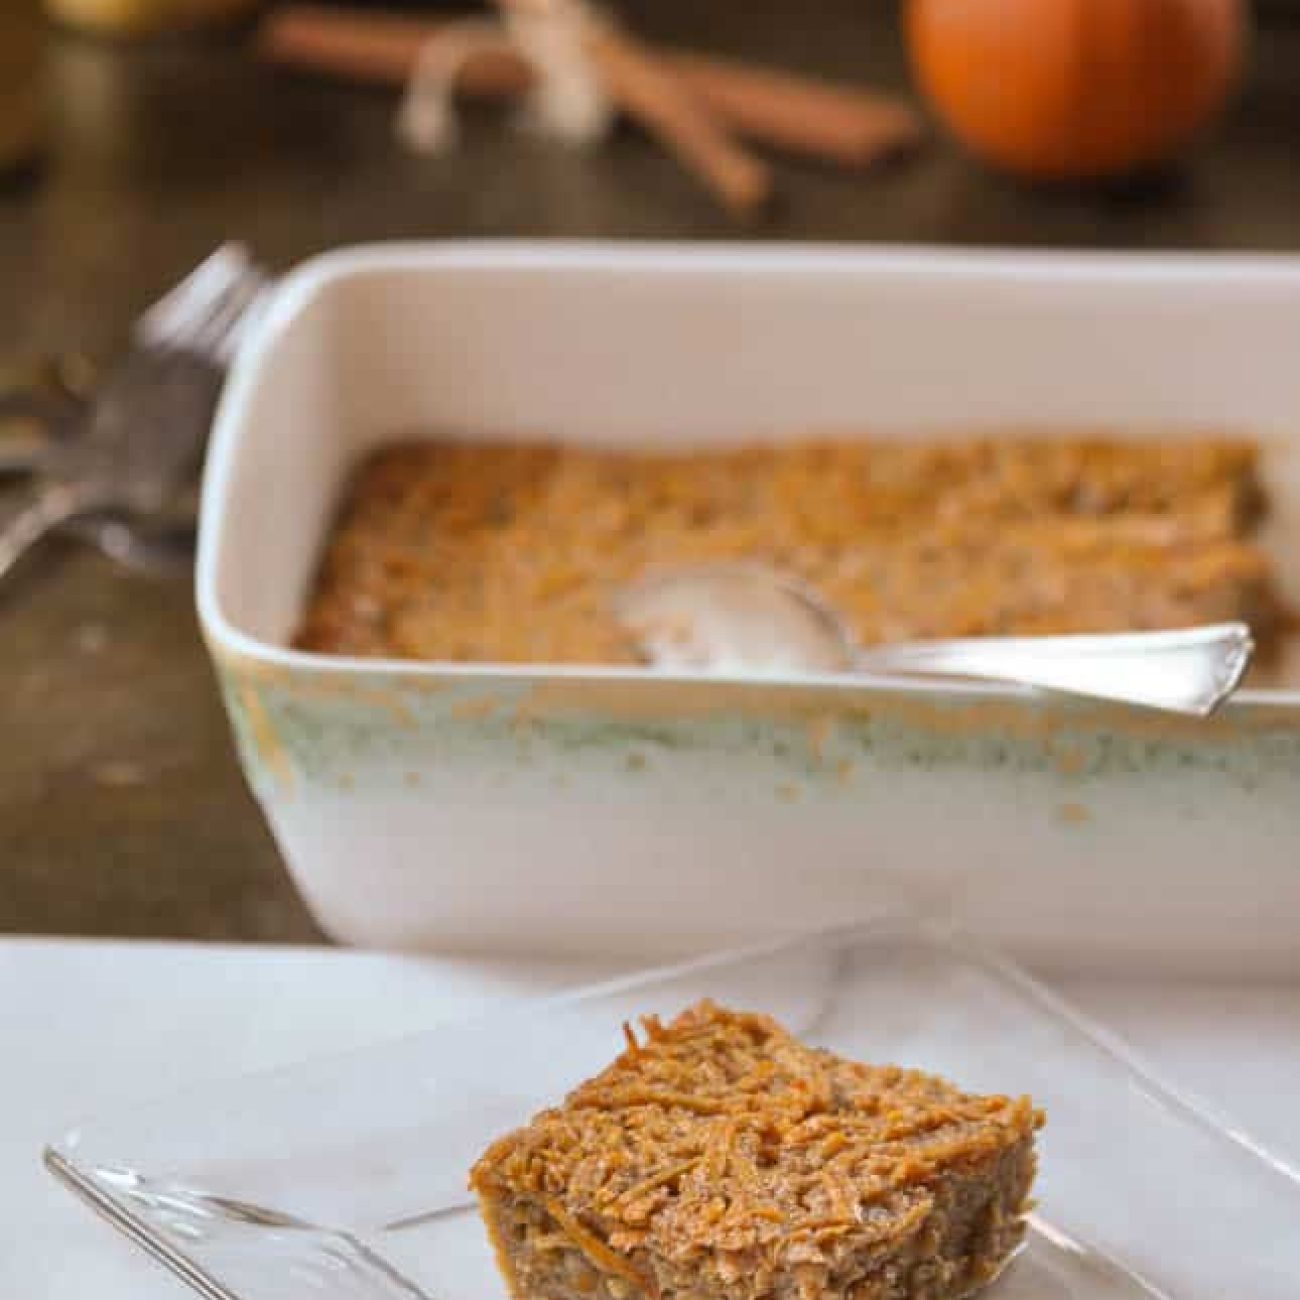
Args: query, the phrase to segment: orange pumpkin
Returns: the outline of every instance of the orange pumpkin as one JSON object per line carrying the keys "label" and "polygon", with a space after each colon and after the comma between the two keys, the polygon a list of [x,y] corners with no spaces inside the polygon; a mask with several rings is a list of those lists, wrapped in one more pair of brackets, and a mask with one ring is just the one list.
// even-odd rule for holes
{"label": "orange pumpkin", "polygon": [[1113,176],[1161,162],[1180,151],[1224,104],[1240,72],[1247,23],[1246,0],[908,0],[906,32],[915,74],[934,111],[972,152],[1005,169],[1034,178],[1064,180]]}

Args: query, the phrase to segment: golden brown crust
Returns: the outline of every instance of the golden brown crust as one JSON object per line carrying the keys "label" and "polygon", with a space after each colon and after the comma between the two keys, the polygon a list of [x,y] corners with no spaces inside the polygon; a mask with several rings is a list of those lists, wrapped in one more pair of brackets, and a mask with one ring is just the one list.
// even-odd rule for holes
{"label": "golden brown crust", "polygon": [[[995,1219],[1003,1236],[978,1265],[987,1270],[1019,1238],[1018,1218],[1033,1166],[1031,1141],[1044,1118],[1028,1098],[968,1095],[938,1077],[890,1066],[861,1065],[801,1044],[767,1016],[731,1012],[704,1001],[665,1026],[648,1017],[645,1041],[632,1044],[611,1066],[523,1128],[495,1142],[472,1169],[471,1184],[495,1215],[504,1204],[538,1206],[600,1274],[621,1276],[653,1292],[651,1264],[690,1268],[704,1286],[724,1287],[736,1270],[771,1278],[812,1267],[832,1277],[848,1264],[860,1275],[917,1240],[940,1202],[951,1209],[955,1192],[978,1186],[986,1239]],[[1007,1205],[990,1191],[999,1181],[1011,1189]]]}
{"label": "golden brown crust", "polygon": [[1263,636],[1274,613],[1270,559],[1249,537],[1260,501],[1255,446],[1226,438],[1158,442],[1010,437],[941,445],[815,442],[712,453],[633,455],[540,446],[405,445],[380,452],[360,469],[332,538],[297,643],[301,648],[364,656],[504,662],[634,663],[637,649],[610,612],[616,588],[652,568],[742,558],[765,561],[806,580],[839,610],[863,644],[942,636],[1159,628],[1234,617],[1249,617]]}

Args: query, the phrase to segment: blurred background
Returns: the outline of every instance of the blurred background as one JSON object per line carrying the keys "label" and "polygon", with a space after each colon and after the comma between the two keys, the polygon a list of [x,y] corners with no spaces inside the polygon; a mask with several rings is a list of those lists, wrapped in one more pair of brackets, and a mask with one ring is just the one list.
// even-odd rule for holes
{"label": "blurred background", "polygon": [[[367,0],[287,15],[300,24],[285,38],[286,7],[239,0],[7,0],[0,21],[0,355],[11,395],[56,370],[64,384],[121,346],[137,313],[225,239],[241,239],[276,270],[335,245],[371,240],[519,236],[582,238],[823,240],[1066,248],[1282,251],[1300,248],[1300,4],[1188,0],[1191,26],[1156,32],[1119,4],[1039,0],[1003,5],[971,0],[964,18],[939,0],[901,7],[885,0],[626,0],[610,10],[652,66],[665,46],[749,72],[799,74],[794,108],[788,82],[745,82],[747,128],[737,190],[720,202],[719,174],[646,128],[666,107],[651,84],[649,114],[626,113],[610,136],[579,148],[553,132],[521,131],[500,95],[462,97],[458,137],[442,150],[415,149],[397,126],[403,76],[443,25],[466,15],[450,5]],[[239,773],[194,619],[186,566],[145,571],[71,539],[49,548],[0,589],[0,736],[0,931],[312,942],[320,937],[289,885]],[[860,131],[851,161],[825,135],[846,108]],[[33,438],[29,422],[3,425],[10,448]],[[1062,31],[1087,33],[1077,49]]]}

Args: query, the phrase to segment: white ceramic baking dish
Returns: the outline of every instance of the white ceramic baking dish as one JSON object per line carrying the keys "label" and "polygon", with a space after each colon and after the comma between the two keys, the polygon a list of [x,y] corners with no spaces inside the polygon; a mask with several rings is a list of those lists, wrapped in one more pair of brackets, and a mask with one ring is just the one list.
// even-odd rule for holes
{"label": "white ceramic baking dish", "polygon": [[709,246],[450,244],[341,251],[297,270],[238,361],[218,419],[207,473],[198,576],[198,603],[248,776],[305,898],[327,931],[348,942],[409,947],[670,951],[845,918],[891,901],[949,910],[1033,960],[1300,972],[1300,691],[1254,691],[1207,724],[1011,691],[855,680],[723,681],[637,672],[351,661],[287,649],[345,474],[363,452],[395,436],[526,437],[614,445],[716,445],[815,430],[903,437],[1002,426],[1245,431],[1264,437],[1280,559],[1300,555],[1300,262],[1278,259],[1109,258]]}

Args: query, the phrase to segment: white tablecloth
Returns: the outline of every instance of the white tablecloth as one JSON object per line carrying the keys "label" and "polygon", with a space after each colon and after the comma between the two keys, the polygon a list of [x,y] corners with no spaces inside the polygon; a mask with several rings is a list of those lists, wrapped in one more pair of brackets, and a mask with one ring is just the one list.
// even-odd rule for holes
{"label": "white tablecloth", "polygon": [[[191,1293],[90,1214],[44,1172],[38,1162],[42,1145],[78,1119],[189,1085],[394,1037],[512,998],[611,973],[608,965],[530,965],[391,957],[329,951],[0,940],[0,1297],[9,1300],[178,1300]],[[1138,1046],[1167,1076],[1193,1090],[1292,1161],[1300,1164],[1300,1132],[1294,1104],[1300,1084],[1300,986],[1275,987],[1087,981],[1061,985],[1066,996]]]}

